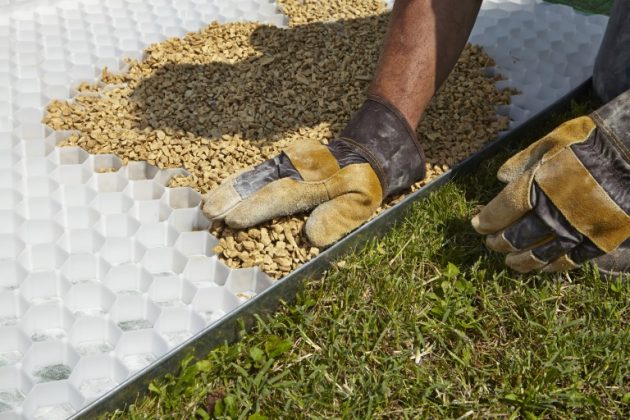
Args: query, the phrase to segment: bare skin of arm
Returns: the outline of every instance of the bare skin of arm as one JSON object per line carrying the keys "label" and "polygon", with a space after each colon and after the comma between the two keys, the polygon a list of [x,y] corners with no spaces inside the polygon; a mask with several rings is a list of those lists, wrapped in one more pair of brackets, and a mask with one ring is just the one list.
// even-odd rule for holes
{"label": "bare skin of arm", "polygon": [[374,94],[385,98],[399,109],[412,127],[416,127],[431,99],[450,73],[463,49],[471,31],[481,5],[481,0],[397,0],[394,5],[389,26],[375,75],[369,90],[369,94]]}

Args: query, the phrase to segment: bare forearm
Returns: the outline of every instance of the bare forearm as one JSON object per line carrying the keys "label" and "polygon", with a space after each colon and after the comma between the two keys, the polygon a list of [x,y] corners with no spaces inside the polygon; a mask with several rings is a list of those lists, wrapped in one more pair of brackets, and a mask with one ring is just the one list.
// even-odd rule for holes
{"label": "bare forearm", "polygon": [[394,6],[387,35],[385,39],[376,72],[369,92],[383,97],[399,108],[412,127],[417,126],[425,109],[433,96],[452,70],[467,40],[480,8],[481,0],[397,0]]}

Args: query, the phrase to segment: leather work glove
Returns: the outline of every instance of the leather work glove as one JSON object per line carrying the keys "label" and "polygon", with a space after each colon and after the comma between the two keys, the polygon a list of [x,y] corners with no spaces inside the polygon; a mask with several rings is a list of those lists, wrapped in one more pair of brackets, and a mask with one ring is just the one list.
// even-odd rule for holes
{"label": "leather work glove", "polygon": [[219,187],[205,195],[203,210],[207,218],[222,220],[231,228],[246,228],[274,218],[314,209],[305,224],[305,234],[313,245],[321,247],[331,244],[369,219],[386,197],[406,189],[425,176],[424,155],[413,130],[399,111],[382,98],[371,96],[365,102],[339,136],[326,145],[316,141],[303,141],[289,147],[276,157],[223,181]]}
{"label": "leather work glove", "polygon": [[571,269],[587,261],[615,250],[630,237],[630,90],[588,116],[577,118],[561,125],[543,138],[509,159],[498,171],[498,178],[508,184],[471,222],[477,232],[487,235],[486,243],[489,248],[507,254],[506,264],[519,272],[538,270],[553,272]]}

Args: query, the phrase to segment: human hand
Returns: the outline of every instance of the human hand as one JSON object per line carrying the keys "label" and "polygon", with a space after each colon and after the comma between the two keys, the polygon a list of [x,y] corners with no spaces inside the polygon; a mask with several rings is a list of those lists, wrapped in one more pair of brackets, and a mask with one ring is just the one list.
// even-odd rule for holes
{"label": "human hand", "polygon": [[507,254],[506,264],[519,272],[538,270],[551,272],[567,270],[576,267],[584,262],[616,250],[630,235],[630,90],[591,115],[566,122],[546,136],[511,158],[499,169],[498,178],[509,184],[471,221],[476,231],[487,236],[486,243],[489,248]]}
{"label": "human hand", "polygon": [[211,219],[225,221],[228,226],[235,228],[246,228],[271,219],[313,209],[304,227],[306,236],[313,245],[320,247],[329,245],[360,225],[371,217],[385,197],[401,191],[424,177],[424,156],[413,131],[404,118],[392,105],[377,97],[370,97],[339,136],[327,145],[314,141],[303,141],[290,146],[279,155],[249,170],[228,178],[217,188],[204,196],[203,212]]}

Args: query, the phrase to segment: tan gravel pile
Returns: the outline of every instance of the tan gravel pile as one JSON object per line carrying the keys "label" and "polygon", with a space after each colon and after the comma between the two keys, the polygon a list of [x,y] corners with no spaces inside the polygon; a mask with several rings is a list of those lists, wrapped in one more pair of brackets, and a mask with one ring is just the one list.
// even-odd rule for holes
{"label": "tan gravel pile", "polygon": [[[79,145],[91,153],[113,153],[127,160],[145,160],[160,167],[184,167],[192,175],[171,180],[173,186],[187,185],[205,192],[235,171],[272,157],[292,142],[310,138],[326,141],[339,131],[363,100],[376,62],[388,19],[379,2],[364,0],[313,1],[283,0],[284,10],[291,18],[290,28],[284,29],[255,23],[211,24],[203,30],[147,47],[143,61],[130,60],[128,71],[116,75],[104,69],[101,84],[81,84],[78,95],[70,102],[50,102],[45,122],[55,130],[77,130],[76,134],[64,140],[63,145]],[[484,77],[483,69],[493,62],[479,47],[467,46],[453,73],[427,112],[418,132],[428,157],[429,181],[477,150],[507,127],[508,119],[496,116],[496,105],[509,103],[510,91],[496,91],[494,80]],[[211,230],[220,240],[218,252],[231,267],[259,266],[273,277],[280,277],[317,254],[319,250],[310,246],[302,234],[305,215],[280,219],[246,231],[234,231],[217,222]]]}
{"label": "tan gravel pile", "polygon": [[381,14],[386,11],[385,2],[381,0],[278,0],[283,13],[289,17],[289,26],[296,26],[308,23],[319,22],[333,22],[342,19],[354,19]]}

